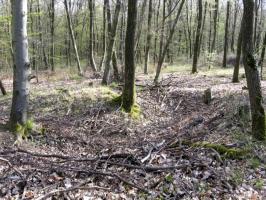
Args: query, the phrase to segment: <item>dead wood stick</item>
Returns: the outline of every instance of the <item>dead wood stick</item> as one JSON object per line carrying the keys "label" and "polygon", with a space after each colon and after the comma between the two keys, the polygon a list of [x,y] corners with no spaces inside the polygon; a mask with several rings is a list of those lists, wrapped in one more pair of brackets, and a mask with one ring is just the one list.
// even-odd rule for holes
{"label": "dead wood stick", "polygon": [[97,186],[88,187],[82,186],[84,185],[88,182],[86,181],[87,182],[83,182],[76,185],[72,187],[65,189],[61,189],[52,191],[44,195],[37,198],[36,200],[40,200],[49,199],[47,198],[54,196],[52,195],[66,193],[77,190],[105,190],[110,191],[110,189],[109,188],[105,188]]}
{"label": "dead wood stick", "polygon": [[20,149],[16,150],[18,151],[13,151],[16,152],[23,153],[36,157],[53,158],[57,158],[59,159],[72,161],[79,162],[91,162],[101,160],[103,160],[115,158],[123,158],[123,159],[127,158],[134,157],[134,155],[126,153],[122,153],[114,154],[103,156],[87,158],[76,158],[69,156],[65,156],[57,154],[48,154],[34,153],[26,150]]}
{"label": "dead wood stick", "polygon": [[112,165],[114,165],[128,168],[133,169],[139,169],[143,170],[147,172],[164,171],[179,169],[183,168],[188,166],[189,165],[184,165],[168,166],[140,166],[127,164],[121,163],[119,163],[107,161],[105,163]]}
{"label": "dead wood stick", "polygon": [[111,177],[116,178],[122,182],[123,182],[130,186],[134,188],[136,188],[141,191],[147,193],[149,193],[149,191],[127,180],[121,176],[117,174],[108,172],[104,172],[93,170],[85,170],[74,168],[63,168],[68,171],[72,171],[73,173],[73,171],[81,173],[83,173],[91,175],[93,174],[94,175],[107,176]]}
{"label": "dead wood stick", "polygon": [[1,157],[0,156],[0,161],[4,162],[11,168],[24,180],[24,178],[23,174],[10,163],[10,161]]}

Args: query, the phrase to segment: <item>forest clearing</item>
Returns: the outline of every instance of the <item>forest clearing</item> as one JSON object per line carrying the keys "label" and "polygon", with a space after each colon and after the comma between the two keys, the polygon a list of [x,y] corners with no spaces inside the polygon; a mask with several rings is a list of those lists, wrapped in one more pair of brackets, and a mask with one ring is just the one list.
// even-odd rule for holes
{"label": "forest clearing", "polygon": [[0,0],[0,188],[0,199],[9,200],[117,200],[207,200],[211,199],[246,200],[266,200],[266,119],[265,115],[266,75],[265,69],[266,37],[266,0],[101,0]]}

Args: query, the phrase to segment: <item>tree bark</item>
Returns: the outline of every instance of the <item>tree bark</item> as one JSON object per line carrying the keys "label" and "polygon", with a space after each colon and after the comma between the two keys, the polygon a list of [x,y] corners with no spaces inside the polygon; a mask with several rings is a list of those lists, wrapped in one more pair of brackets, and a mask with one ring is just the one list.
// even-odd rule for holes
{"label": "tree bark", "polygon": [[196,40],[194,45],[194,49],[193,62],[192,73],[196,73],[197,71],[198,56],[200,49],[200,37],[201,33],[202,19],[202,0],[198,0],[198,22],[196,36]]}
{"label": "tree bark", "polygon": [[64,0],[64,2],[67,18],[69,31],[70,33],[72,44],[74,48],[75,54],[78,70],[80,76],[83,76],[83,72],[80,64],[80,61],[78,52],[75,38],[72,26],[72,23],[69,12],[69,6],[67,0]]}
{"label": "tree bark", "polygon": [[144,74],[148,74],[148,69],[149,55],[151,44],[152,35],[151,28],[151,24],[153,11],[153,7],[152,0],[149,0],[149,4],[148,19],[148,24],[147,37],[146,41],[145,56],[144,70]]}
{"label": "tree bark", "polygon": [[123,90],[122,99],[122,106],[125,111],[129,113],[131,112],[133,107],[135,103],[136,94],[135,87],[135,37],[136,31],[137,9],[137,0],[128,0],[128,10],[127,25],[125,49],[125,82]]}
{"label": "tree bark", "polygon": [[3,95],[7,95],[7,93],[1,80],[0,81],[0,89]]}
{"label": "tree bark", "polygon": [[11,108],[10,121],[11,128],[13,131],[15,127],[18,123],[23,126],[25,125],[28,119],[28,108],[29,86],[30,64],[28,53],[27,27],[27,0],[12,0],[12,42],[14,50],[14,58],[13,81],[13,93],[12,104]]}
{"label": "tree bark", "polygon": [[94,34],[94,0],[89,0],[88,5],[89,3],[90,17],[90,32],[89,37],[90,35],[89,40],[89,64],[94,72],[98,71],[97,70],[97,69],[94,58],[94,36],[93,38]]}
{"label": "tree bark", "polygon": [[251,108],[252,120],[252,132],[254,137],[259,140],[266,140],[265,123],[265,114],[264,109],[262,103],[263,100],[259,75],[256,63],[254,56],[253,28],[254,18],[254,0],[243,0],[244,5],[243,24],[243,31],[242,36],[243,42],[242,46],[244,66],[247,80],[247,84],[249,91],[249,95]]}

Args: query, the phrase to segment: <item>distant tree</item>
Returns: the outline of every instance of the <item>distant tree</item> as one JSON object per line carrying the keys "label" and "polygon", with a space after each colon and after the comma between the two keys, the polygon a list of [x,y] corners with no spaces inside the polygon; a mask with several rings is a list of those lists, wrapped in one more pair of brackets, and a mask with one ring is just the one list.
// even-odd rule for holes
{"label": "distant tree", "polygon": [[94,0],[89,0],[89,4],[90,18],[90,28],[89,45],[89,63],[90,67],[94,70],[92,71],[97,71],[96,62],[95,64],[94,55],[94,41],[93,43],[94,39],[94,15],[95,17],[94,2],[95,4]]}
{"label": "distant tree", "polygon": [[67,18],[68,26],[71,38],[72,44],[74,48],[76,60],[79,74],[81,77],[83,74],[83,72],[81,67],[80,60],[77,47],[76,41],[74,33],[72,26],[72,21],[70,17],[68,1],[66,0],[64,0],[64,2]]}
{"label": "distant tree", "polygon": [[122,97],[122,105],[123,109],[127,112],[131,112],[133,107],[135,103],[136,94],[135,87],[135,47],[136,39],[135,41],[136,35],[137,13],[137,5],[138,1],[136,0],[128,0],[128,8],[127,27],[125,45],[125,68],[124,85]]}
{"label": "distant tree", "polygon": [[193,62],[192,73],[196,73],[197,71],[198,56],[200,49],[200,37],[201,33],[202,19],[202,0],[198,0],[198,23],[196,33],[196,38],[195,42],[194,47]]}
{"label": "distant tree", "polygon": [[159,58],[159,60],[157,66],[156,73],[155,77],[154,82],[157,83],[160,75],[161,69],[162,66],[168,49],[170,43],[174,34],[177,23],[181,14],[182,9],[185,2],[185,0],[181,0],[177,13],[172,26],[168,37],[167,38],[164,46],[162,50],[161,55]]}
{"label": "distant tree", "polygon": [[50,3],[49,7],[48,11],[49,9],[50,25],[50,29],[51,41],[50,54],[50,58],[49,56],[50,60],[51,70],[54,71],[55,71],[54,63],[55,51],[54,39],[55,35],[55,0],[51,0]]}
{"label": "distant tree", "polygon": [[242,44],[242,38],[243,26],[241,22],[241,26],[238,38],[237,45],[237,52],[235,64],[234,69],[233,77],[232,82],[235,83],[239,82],[239,74],[240,62],[241,58]]}
{"label": "distant tree", "polygon": [[266,48],[266,33],[265,31],[264,41],[263,39],[263,44],[262,48],[261,55],[259,62],[259,66],[261,69],[261,81],[263,78],[263,66],[265,54]]}
{"label": "distant tree", "polygon": [[148,19],[148,26],[147,35],[145,51],[145,57],[144,70],[144,74],[148,74],[148,67],[149,57],[151,45],[152,34],[151,30],[151,26],[153,10],[153,6],[152,2],[154,1],[150,0],[149,0],[149,4]]}
{"label": "distant tree", "polygon": [[224,49],[223,64],[224,69],[227,65],[227,61],[228,47],[228,41],[229,37],[228,39],[229,29],[229,25],[230,9],[230,1],[227,1],[227,6],[226,19],[225,28],[224,43]]}
{"label": "distant tree", "polygon": [[106,54],[104,62],[104,73],[103,77],[102,84],[105,85],[109,84],[110,80],[111,63],[114,49],[114,46],[116,38],[117,29],[121,7],[121,1],[119,0],[116,1],[115,12],[114,16],[113,17],[113,21],[112,21],[110,5],[109,0],[107,0],[106,4],[107,8],[107,26],[108,38]]}
{"label": "distant tree", "polygon": [[216,44],[217,28],[218,22],[219,6],[219,0],[215,0],[214,16],[212,17],[214,17],[213,26],[214,26],[213,29],[213,37],[211,49],[211,53],[213,53],[216,48]]}
{"label": "distant tree", "polygon": [[250,101],[252,118],[252,132],[255,138],[259,140],[266,140],[265,123],[265,113],[264,108],[262,104],[263,100],[260,82],[259,74],[256,62],[254,55],[253,39],[254,9],[254,0],[243,0],[244,7],[243,22],[242,44],[243,58],[244,66],[246,75]]}
{"label": "distant tree", "polygon": [[29,86],[30,62],[28,56],[28,51],[27,28],[27,0],[13,0],[11,5],[12,7],[12,39],[14,54],[14,66],[13,71],[14,75],[13,84],[13,94],[11,110],[10,119],[10,123],[12,130],[18,124],[24,126],[28,119],[28,108]]}

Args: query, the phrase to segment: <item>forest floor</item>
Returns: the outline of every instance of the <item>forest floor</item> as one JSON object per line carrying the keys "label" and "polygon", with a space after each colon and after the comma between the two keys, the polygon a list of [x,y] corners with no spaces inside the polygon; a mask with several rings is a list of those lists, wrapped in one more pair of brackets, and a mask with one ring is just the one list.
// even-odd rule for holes
{"label": "forest floor", "polygon": [[[266,199],[266,145],[253,140],[250,134],[250,121],[243,111],[248,103],[248,96],[244,80],[237,84],[232,84],[231,79],[227,75],[207,74],[190,75],[185,73],[165,73],[159,85],[154,87],[149,76],[138,75],[137,80],[137,102],[141,109],[141,115],[134,119],[122,112],[119,106],[114,105],[113,99],[121,92],[121,86],[113,84],[109,87],[104,87],[99,84],[100,80],[92,77],[84,79],[71,79],[63,75],[64,79],[47,80],[42,78],[40,82],[31,84],[30,109],[31,117],[36,124],[28,140],[15,143],[16,137],[9,133],[4,126],[8,120],[12,95],[0,96],[0,199],[140,199]],[[213,98],[209,105],[204,104],[202,98],[204,91],[211,87]],[[11,81],[4,80],[7,89],[11,91]],[[262,82],[263,94],[266,95],[266,82]]]}

